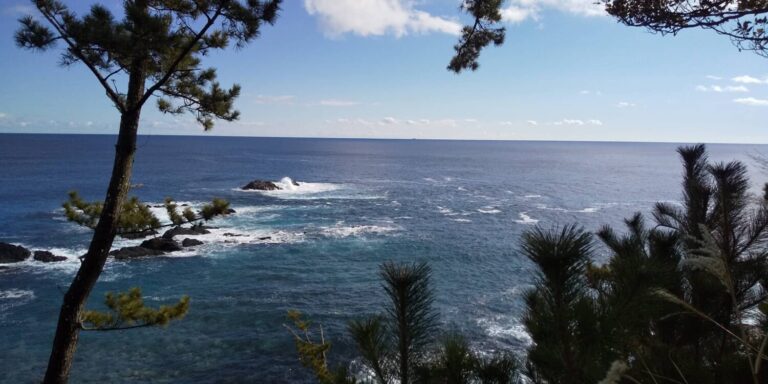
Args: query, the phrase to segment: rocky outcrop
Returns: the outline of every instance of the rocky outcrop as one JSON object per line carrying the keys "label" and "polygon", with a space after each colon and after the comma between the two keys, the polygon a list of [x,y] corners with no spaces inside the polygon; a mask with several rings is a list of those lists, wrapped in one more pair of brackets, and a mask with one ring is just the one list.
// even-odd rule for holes
{"label": "rocky outcrop", "polygon": [[58,262],[62,261],[67,260],[67,257],[55,255],[48,251],[34,251],[33,258],[34,260],[47,263],[52,262]]}
{"label": "rocky outcrop", "polygon": [[0,242],[0,264],[4,264],[20,262],[25,260],[30,257],[31,253],[29,250],[23,247],[5,243]]}
{"label": "rocky outcrop", "polygon": [[145,241],[140,244],[140,247],[146,248],[152,250],[164,252],[169,252],[178,251],[183,248],[174,240],[163,237],[157,237]]}
{"label": "rocky outcrop", "polygon": [[154,250],[139,246],[134,246],[132,247],[126,247],[111,251],[110,253],[115,259],[120,260],[130,259],[151,256],[157,256],[162,255],[166,252]]}
{"label": "rocky outcrop", "polygon": [[162,236],[162,238],[167,239],[171,239],[175,236],[180,235],[197,235],[208,234],[211,232],[203,226],[195,226],[187,228],[185,227],[178,226],[166,231]]}
{"label": "rocky outcrop", "polygon": [[132,233],[121,234],[120,236],[126,239],[139,239],[158,234],[158,232],[152,229],[151,229],[140,232]]}
{"label": "rocky outcrop", "polygon": [[198,240],[189,238],[185,238],[181,243],[182,247],[189,247],[196,246],[204,244],[203,242]]}
{"label": "rocky outcrop", "polygon": [[273,182],[261,180],[255,180],[250,182],[241,188],[243,190],[260,190],[267,191],[278,190],[282,189]]}

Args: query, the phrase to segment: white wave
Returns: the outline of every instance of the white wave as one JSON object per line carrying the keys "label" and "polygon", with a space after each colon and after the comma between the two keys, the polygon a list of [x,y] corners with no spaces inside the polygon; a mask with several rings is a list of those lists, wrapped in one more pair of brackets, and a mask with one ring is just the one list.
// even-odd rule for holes
{"label": "white wave", "polygon": [[343,220],[334,226],[324,227],[320,227],[320,233],[325,236],[337,238],[342,238],[354,236],[358,236],[368,234],[383,234],[397,231],[399,228],[391,226],[363,225],[357,225],[345,226]]}
{"label": "white wave", "polygon": [[568,209],[560,207],[550,207],[545,204],[537,204],[536,207],[538,209],[553,211],[563,212],[578,213],[595,213],[597,212],[602,208],[598,207],[589,207],[581,209],[573,210]]}
{"label": "white wave", "polygon": [[428,178],[423,178],[423,180],[430,182],[436,182],[438,181],[430,177],[426,177]]}
{"label": "white wave", "polygon": [[477,324],[484,329],[489,336],[498,338],[503,337],[505,338],[510,337],[519,341],[526,346],[532,345],[533,341],[529,334],[527,332],[524,325],[518,321],[513,319],[512,320],[499,316],[492,318],[481,318],[477,320]]}
{"label": "white wave", "polygon": [[538,198],[542,198],[542,195],[536,194],[530,194],[522,196],[527,199]]}
{"label": "white wave", "polygon": [[0,299],[9,299],[7,300],[16,299],[24,299],[31,300],[35,298],[34,292],[30,290],[12,289],[8,289],[10,290],[0,291]]}
{"label": "white wave", "polygon": [[463,218],[459,218],[455,219],[452,219],[452,221],[463,223],[468,223],[472,222],[472,220]]}
{"label": "white wave", "polygon": [[463,187],[459,186],[458,188],[457,186],[457,190],[460,191],[467,191],[467,189]]}
{"label": "white wave", "polygon": [[485,214],[497,214],[502,212],[502,211],[492,206],[487,206],[476,210],[479,212]]}
{"label": "white wave", "polygon": [[444,207],[438,206],[437,205],[438,212],[446,216],[455,216],[460,214],[458,213],[453,211],[452,209]]}
{"label": "white wave", "polygon": [[520,219],[518,220],[513,220],[517,223],[522,224],[528,224],[530,225],[538,223],[539,221],[538,219],[534,219],[527,215],[527,212],[521,212],[519,215]]}

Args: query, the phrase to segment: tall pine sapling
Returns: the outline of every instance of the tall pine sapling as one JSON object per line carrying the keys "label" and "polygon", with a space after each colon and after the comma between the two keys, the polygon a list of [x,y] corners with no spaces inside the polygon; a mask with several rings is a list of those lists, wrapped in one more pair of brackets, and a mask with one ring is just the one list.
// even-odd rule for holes
{"label": "tall pine sapling", "polygon": [[162,112],[174,114],[188,112],[207,130],[212,129],[214,119],[235,120],[239,113],[232,108],[240,89],[237,85],[225,90],[217,81],[215,69],[201,67],[201,57],[232,45],[242,47],[258,36],[263,23],[273,23],[279,10],[280,0],[123,0],[124,16],[118,20],[107,7],[96,3],[85,16],[78,16],[59,0],[32,0],[33,4],[39,13],[39,17],[27,16],[20,19],[20,27],[15,36],[18,47],[36,50],[52,49],[58,42],[62,45],[61,64],[67,66],[81,63],[92,73],[121,117],[112,174],[91,243],[79,269],[64,297],[47,370],[44,379],[45,383],[63,383],[67,381],[77,343],[83,307],[102,270],[119,227],[120,219],[129,189],[141,111],[150,98],[157,97],[157,106]]}

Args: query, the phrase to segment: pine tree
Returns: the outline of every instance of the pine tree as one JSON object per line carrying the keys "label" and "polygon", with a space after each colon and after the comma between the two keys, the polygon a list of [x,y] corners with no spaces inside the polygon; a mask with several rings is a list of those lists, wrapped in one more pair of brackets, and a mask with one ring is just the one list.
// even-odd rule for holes
{"label": "pine tree", "polygon": [[[357,349],[361,361],[372,374],[372,382],[379,384],[408,383],[438,383],[461,384],[475,383],[492,384],[507,384],[516,382],[518,370],[517,361],[507,353],[484,358],[471,350],[468,342],[461,334],[450,332],[438,337],[437,314],[433,308],[433,296],[430,284],[431,268],[425,263],[399,264],[388,262],[381,265],[380,274],[387,300],[383,313],[351,321],[348,326],[348,332]],[[287,327],[292,331],[301,363],[312,370],[320,384],[355,383],[356,379],[348,373],[345,364],[333,370],[328,367],[327,354],[330,350],[330,342],[326,341],[320,328],[320,342],[312,340],[310,323],[294,310],[287,314],[294,327]]]}
{"label": "pine tree", "polygon": [[[51,49],[58,43],[65,45],[61,55],[61,65],[68,66],[81,63],[93,74],[121,116],[112,175],[88,251],[64,298],[44,383],[63,383],[67,381],[80,331],[83,307],[102,270],[118,228],[129,189],[141,111],[150,98],[157,97],[157,107],[164,113],[176,114],[188,112],[207,130],[212,129],[214,119],[235,120],[239,113],[232,108],[240,89],[237,85],[225,90],[216,80],[216,69],[201,67],[201,57],[232,44],[240,48],[257,37],[264,23],[274,23],[281,0],[123,0],[123,20],[118,20],[104,5],[95,4],[85,16],[78,16],[59,0],[32,0],[41,17],[26,16],[20,19],[21,27],[15,35],[18,46],[33,50]],[[124,87],[117,87],[118,81],[124,82]]]}

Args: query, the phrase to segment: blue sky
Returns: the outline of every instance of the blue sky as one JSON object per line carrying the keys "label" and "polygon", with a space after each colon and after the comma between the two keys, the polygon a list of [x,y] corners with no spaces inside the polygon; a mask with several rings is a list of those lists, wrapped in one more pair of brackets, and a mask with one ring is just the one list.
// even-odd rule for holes
{"label": "blue sky", "polygon": [[[236,104],[242,115],[237,123],[220,123],[207,134],[189,118],[164,116],[148,105],[142,116],[141,134],[156,134],[392,138],[578,140],[768,143],[768,60],[748,52],[739,52],[727,39],[707,31],[685,31],[676,36],[662,36],[619,25],[590,0],[507,0],[504,13],[508,32],[505,46],[485,50],[479,71],[457,75],[446,70],[460,23],[468,21],[458,10],[458,0],[287,0],[276,26],[264,29],[263,36],[244,49],[215,52],[205,63],[217,67],[222,84],[240,83],[244,89]],[[40,53],[18,50],[12,40],[18,17],[31,10],[26,1],[2,0],[0,8],[0,132],[89,133],[116,133],[119,117],[96,82],[83,66],[59,67],[57,52]],[[92,1],[64,1],[77,10],[85,10]],[[120,11],[118,0],[105,0],[106,5]]]}

